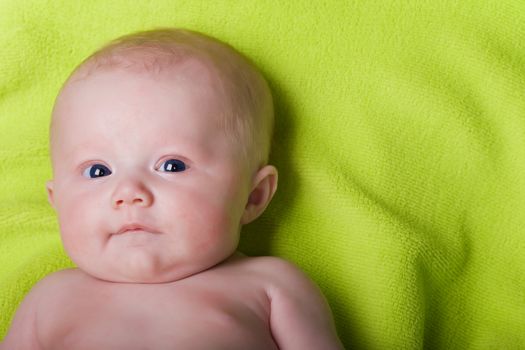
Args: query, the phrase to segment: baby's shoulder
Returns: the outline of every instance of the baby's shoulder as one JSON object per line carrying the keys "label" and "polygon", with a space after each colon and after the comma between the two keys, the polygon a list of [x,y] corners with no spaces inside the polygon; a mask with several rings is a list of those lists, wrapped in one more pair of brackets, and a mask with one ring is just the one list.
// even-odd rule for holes
{"label": "baby's shoulder", "polygon": [[246,268],[257,270],[263,272],[275,272],[276,269],[281,270],[285,273],[297,273],[300,269],[292,262],[282,258],[273,256],[255,256],[251,257],[244,257],[243,262]]}
{"label": "baby's shoulder", "polygon": [[40,329],[41,324],[47,324],[53,322],[54,312],[49,313],[49,304],[54,301],[65,302],[60,297],[60,293],[65,282],[72,277],[75,273],[71,271],[59,271],[46,276],[38,281],[24,298],[18,307],[9,331],[3,344],[7,348],[15,348],[12,344],[17,344],[16,348],[31,349],[35,348],[39,348],[38,344],[40,337]]}
{"label": "baby's shoulder", "polygon": [[63,304],[70,295],[72,294],[71,291],[82,287],[81,281],[85,278],[80,270],[71,268],[68,268],[51,273],[46,276],[37,282],[31,290],[29,294],[38,301],[38,310],[42,313],[46,313],[49,309],[50,305]]}
{"label": "baby's shoulder", "polygon": [[59,270],[47,275],[42,279],[35,285],[40,291],[61,290],[67,285],[77,283],[84,278],[83,273],[79,269],[75,268],[68,268],[66,269]]}
{"label": "baby's shoulder", "polygon": [[243,262],[245,273],[260,279],[268,288],[277,289],[294,289],[299,285],[311,283],[310,279],[304,271],[294,263],[279,257],[269,256],[261,256],[257,257],[246,257]]}
{"label": "baby's shoulder", "polygon": [[49,274],[39,280],[34,285],[31,289],[27,296],[33,296],[35,299],[37,295],[39,300],[48,295],[54,295],[53,291],[62,289],[63,285],[73,278],[76,274],[74,269],[68,269],[64,270],[60,270]]}

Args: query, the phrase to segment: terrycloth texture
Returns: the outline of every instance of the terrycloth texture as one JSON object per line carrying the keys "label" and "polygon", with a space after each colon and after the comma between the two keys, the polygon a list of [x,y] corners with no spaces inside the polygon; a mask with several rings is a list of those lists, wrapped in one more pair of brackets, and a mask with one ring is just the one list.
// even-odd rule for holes
{"label": "terrycloth texture", "polygon": [[56,219],[46,199],[45,181],[51,177],[47,144],[49,115],[58,89],[75,65],[106,41],[126,33],[162,26],[181,26],[202,31],[227,41],[253,59],[266,74],[274,91],[277,109],[276,132],[271,161],[280,171],[278,193],[262,217],[244,228],[241,250],[250,255],[278,255],[298,263],[322,288],[333,310],[341,338],[349,349],[525,349],[525,98],[525,2],[515,1],[314,1],[112,1],[37,1],[3,0],[0,4],[0,336],[4,336],[16,308],[33,284],[48,273],[72,265],[61,247]]}

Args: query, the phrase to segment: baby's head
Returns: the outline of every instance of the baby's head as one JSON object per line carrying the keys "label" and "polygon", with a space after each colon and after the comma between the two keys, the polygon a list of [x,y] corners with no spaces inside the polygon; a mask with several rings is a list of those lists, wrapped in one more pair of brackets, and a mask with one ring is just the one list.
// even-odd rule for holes
{"label": "baby's head", "polygon": [[250,61],[228,45],[200,33],[181,29],[160,29],[123,36],[102,48],[79,65],[65,82],[55,102],[50,130],[50,149],[54,178],[47,183],[49,199],[57,214],[65,250],[79,268],[100,279],[118,282],[160,283],[176,280],[204,270],[222,261],[235,252],[242,225],[253,221],[263,212],[275,193],[277,185],[277,169],[268,164],[273,126],[273,107],[271,94],[266,81]]}

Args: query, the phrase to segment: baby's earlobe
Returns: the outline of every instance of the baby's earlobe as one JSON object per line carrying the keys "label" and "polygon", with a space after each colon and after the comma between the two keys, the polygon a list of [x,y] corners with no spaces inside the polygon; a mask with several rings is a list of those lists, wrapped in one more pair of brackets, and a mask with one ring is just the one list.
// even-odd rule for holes
{"label": "baby's earlobe", "polygon": [[54,184],[52,180],[46,182],[46,186],[48,198],[48,201],[53,208],[55,208],[53,194],[54,196],[53,190]]}

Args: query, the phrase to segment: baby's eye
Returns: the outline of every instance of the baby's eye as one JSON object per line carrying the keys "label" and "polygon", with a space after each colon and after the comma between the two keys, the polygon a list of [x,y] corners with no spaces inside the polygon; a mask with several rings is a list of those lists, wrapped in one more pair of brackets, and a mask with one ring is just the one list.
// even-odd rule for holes
{"label": "baby's eye", "polygon": [[93,164],[84,170],[83,175],[84,177],[93,178],[108,176],[112,174],[110,170],[105,166],[101,164]]}
{"label": "baby's eye", "polygon": [[162,171],[173,172],[180,172],[185,170],[186,166],[184,162],[180,160],[176,159],[169,159],[162,163],[159,169]]}

